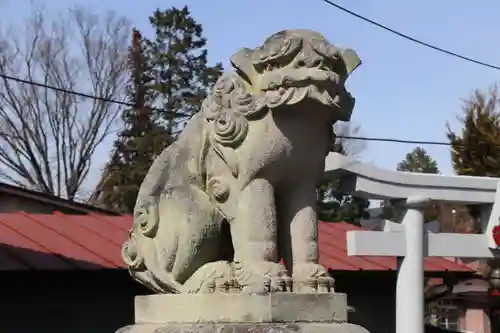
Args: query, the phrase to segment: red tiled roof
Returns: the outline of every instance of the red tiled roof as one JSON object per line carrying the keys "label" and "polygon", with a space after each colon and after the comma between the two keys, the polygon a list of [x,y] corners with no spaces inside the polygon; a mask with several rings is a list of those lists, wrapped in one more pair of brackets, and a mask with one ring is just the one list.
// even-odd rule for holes
{"label": "red tiled roof", "polygon": [[[121,258],[121,245],[126,239],[132,221],[130,216],[107,216],[94,214],[84,215],[65,215],[57,212],[51,215],[43,214],[30,214],[22,212],[0,214],[0,270],[24,270],[28,269],[45,270],[125,268]],[[325,267],[339,271],[356,271],[360,270],[375,271],[396,270],[396,259],[389,257],[348,257],[346,250],[346,231],[361,229],[346,223],[327,223],[321,222],[319,229],[319,241],[320,261]],[[425,269],[431,271],[475,272],[470,268],[443,258],[426,258]]]}
{"label": "red tiled roof", "polygon": [[[374,271],[381,271],[396,270],[396,257],[362,256],[347,256],[346,232],[356,230],[364,230],[360,227],[346,223],[331,223],[321,222],[319,226],[319,242],[320,260],[323,265],[333,270],[346,271],[355,271],[359,270]],[[425,258],[424,267],[427,272],[442,272],[446,271],[459,272],[476,272],[471,268],[462,264],[454,262],[448,259],[437,257],[430,257]]]}

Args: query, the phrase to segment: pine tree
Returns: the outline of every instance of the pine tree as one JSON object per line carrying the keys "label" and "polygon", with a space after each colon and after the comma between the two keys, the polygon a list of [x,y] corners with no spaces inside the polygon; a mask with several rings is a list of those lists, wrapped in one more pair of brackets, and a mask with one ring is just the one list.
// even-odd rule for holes
{"label": "pine tree", "polygon": [[[452,165],[455,172],[460,175],[479,176],[500,177],[500,106],[498,94],[498,86],[493,84],[487,92],[475,90],[470,97],[464,101],[461,116],[458,118],[462,125],[462,129],[459,133],[452,131],[448,124],[447,136],[451,145],[451,152]],[[478,216],[475,207],[458,207],[453,215],[455,221],[455,215],[459,212],[465,217],[456,223],[450,224],[449,228],[460,229],[471,232],[480,232],[481,227],[477,217]]]}
{"label": "pine tree", "polygon": [[125,127],[116,140],[113,153],[93,198],[94,203],[98,203],[102,206],[125,213],[132,213],[139,188],[152,162],[174,139],[190,116],[199,111],[203,100],[211,87],[222,74],[222,65],[208,66],[207,59],[206,40],[203,36],[202,26],[192,18],[186,6],[181,9],[173,8],[164,11],[156,10],[150,18],[150,22],[156,34],[153,39],[144,38],[136,31],[134,35],[134,46],[131,52],[131,80],[129,94],[131,104],[138,106],[124,111],[123,118]]}
{"label": "pine tree", "polygon": [[492,86],[487,94],[478,90],[474,91],[470,99],[464,102],[463,112],[459,119],[463,127],[460,134],[453,132],[448,125],[447,136],[451,145],[451,155],[453,168],[457,174],[462,175],[483,176],[500,177],[500,112],[497,86]]}
{"label": "pine tree", "polygon": [[122,117],[125,127],[119,134],[115,141],[112,156],[103,173],[103,177],[93,198],[95,203],[105,208],[123,213],[132,213],[140,186],[152,162],[171,141],[166,129],[155,122],[153,112],[150,107],[155,99],[156,93],[151,87],[154,82],[153,72],[148,60],[144,41],[139,32],[134,29],[130,51],[129,62],[131,75],[128,88],[129,102],[136,106],[123,111]]}
{"label": "pine tree", "polygon": [[208,66],[207,58],[206,39],[203,35],[202,26],[196,22],[189,12],[186,5],[181,9],[174,7],[164,11],[157,9],[150,18],[150,22],[155,30],[155,39],[147,41],[152,58],[153,68],[156,79],[155,89],[158,93],[159,101],[165,111],[157,115],[163,120],[169,133],[176,134],[182,129],[186,120],[195,113],[199,111],[203,100],[206,96],[208,91],[221,75],[223,69],[220,63],[213,66]]}
{"label": "pine tree", "polygon": [[[439,174],[439,171],[437,163],[423,148],[418,147],[406,154],[405,158],[397,164],[397,171],[409,172],[435,174]],[[383,209],[383,217],[391,220],[401,222],[404,215],[404,211],[397,211],[392,205],[390,201],[384,201],[380,204]],[[437,204],[433,204],[425,210],[424,217],[426,221],[431,221],[439,219],[441,208],[441,206]]]}
{"label": "pine tree", "polygon": [[398,163],[397,168],[398,171],[402,171],[422,173],[438,174],[439,170],[436,161],[431,157],[427,153],[424,148],[416,147],[415,149],[406,155],[405,159]]}

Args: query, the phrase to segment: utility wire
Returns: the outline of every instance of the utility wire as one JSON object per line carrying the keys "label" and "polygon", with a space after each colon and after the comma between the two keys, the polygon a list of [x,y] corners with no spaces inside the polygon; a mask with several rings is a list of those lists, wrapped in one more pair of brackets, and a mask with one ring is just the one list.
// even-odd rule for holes
{"label": "utility wire", "polygon": [[[87,98],[131,107],[135,107],[135,104],[110,99],[75,91],[65,89],[40,83],[39,82],[27,80],[11,76],[0,73],[1,78],[18,82],[25,84],[32,85],[52,90]],[[365,141],[384,142],[405,144],[428,145],[451,146],[451,143],[447,142],[429,141],[413,140],[409,140],[390,138],[363,137],[355,136],[342,136],[340,135],[336,138]],[[174,112],[174,115],[184,116],[188,117],[190,116],[183,113]],[[165,112],[163,109],[155,108],[150,109],[161,112]],[[177,131],[172,134],[177,134],[181,131]]]}
{"label": "utility wire", "polygon": [[[25,84],[32,85],[52,90],[87,98],[131,107],[135,107],[135,104],[105,98],[71,90],[61,88],[44,84],[34,81],[27,80],[7,75],[0,73],[1,78],[18,82]],[[395,143],[404,144],[427,145],[447,146],[451,146],[451,143],[447,142],[414,140],[410,140],[391,138],[364,137],[356,136],[346,136],[338,135],[337,138],[352,140]],[[175,116],[181,116],[190,117],[190,115],[178,112],[171,112]],[[157,108],[149,108],[161,112],[165,112],[165,110]],[[176,131],[172,134],[179,134],[181,131]],[[2,135],[0,132],[0,138]]]}
{"label": "utility wire", "polygon": [[355,17],[378,27],[384,30],[394,34],[405,39],[421,45],[434,50],[466,61],[489,68],[493,69],[500,70],[500,66],[498,66],[487,63],[453,52],[439,47],[422,41],[400,32],[384,25],[366,17],[352,11],[333,2],[329,0],[321,0],[324,2],[346,13]]}
{"label": "utility wire", "polygon": [[[35,86],[73,95],[92,99],[131,107],[137,107],[134,104],[116,100],[106,98],[66,89],[48,85],[34,81],[22,79],[17,77],[15,77],[0,73],[0,77],[4,79]],[[154,110],[160,112],[166,112],[174,115],[175,116],[182,116],[189,117],[190,115],[184,113],[176,112],[169,112],[159,108],[149,107],[149,109]]]}
{"label": "utility wire", "polygon": [[390,138],[363,137],[355,136],[344,136],[338,135],[337,138],[341,138],[345,139],[365,141],[385,142],[405,144],[428,145],[449,146],[451,146],[451,143],[447,142],[431,141],[409,140]]}
{"label": "utility wire", "polygon": [[[397,31],[382,24],[354,12],[329,0],[321,0],[324,2],[344,12],[387,31],[413,42],[429,48],[457,58],[489,68],[500,70],[500,67],[467,57],[422,41]],[[27,80],[0,73],[0,77],[7,80],[15,81],[20,83],[32,85],[48,89],[78,96],[131,107],[137,107],[134,104],[79,92],[48,85],[34,81]],[[451,143],[447,142],[432,141],[410,140],[391,138],[362,137],[356,136],[336,136],[339,138],[364,141],[385,142],[405,144],[428,145],[451,146]],[[178,116],[191,117],[188,114],[177,112],[168,112],[173,114],[173,116]],[[163,109],[150,107],[151,110],[162,112],[167,112]]]}

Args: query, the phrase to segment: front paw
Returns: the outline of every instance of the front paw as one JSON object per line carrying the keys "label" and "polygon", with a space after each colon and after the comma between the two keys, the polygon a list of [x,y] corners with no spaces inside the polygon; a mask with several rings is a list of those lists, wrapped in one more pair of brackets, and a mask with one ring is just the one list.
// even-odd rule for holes
{"label": "front paw", "polygon": [[291,277],[285,276],[263,276],[260,278],[256,277],[253,282],[245,286],[242,291],[247,294],[264,295],[271,293],[282,292],[292,292],[293,288],[293,281]]}
{"label": "front paw", "polygon": [[330,276],[328,272],[323,266],[316,264],[310,263],[298,265],[295,269],[294,267],[293,282],[294,287],[293,291],[299,293],[325,293],[334,292],[334,279]]}
{"label": "front paw", "polygon": [[294,279],[294,292],[299,293],[327,293],[334,292],[334,279],[330,277],[320,277],[316,278],[309,278],[305,280],[296,281],[298,280]]}
{"label": "front paw", "polygon": [[286,275],[283,275],[279,276],[274,276],[270,277],[270,292],[292,292],[293,290],[293,279]]}
{"label": "front paw", "polygon": [[281,292],[292,291],[293,286],[292,279],[288,276],[285,268],[280,263],[266,262],[259,262],[249,264],[235,263],[235,276],[238,282],[243,288],[243,293],[256,294],[264,294],[276,292]]}

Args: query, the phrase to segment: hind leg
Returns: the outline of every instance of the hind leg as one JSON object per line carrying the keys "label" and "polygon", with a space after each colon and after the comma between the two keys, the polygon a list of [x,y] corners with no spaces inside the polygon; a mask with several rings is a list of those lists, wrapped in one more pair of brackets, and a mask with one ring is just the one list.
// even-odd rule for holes
{"label": "hind leg", "polygon": [[184,189],[175,191],[175,195],[166,196],[160,201],[146,207],[143,215],[148,219],[140,219],[140,215],[136,220],[130,244],[134,246],[135,254],[125,256],[130,258],[136,257],[141,260],[130,261],[132,275],[138,280],[156,291],[170,293],[177,293],[185,291],[183,285],[200,267],[211,261],[215,261],[217,257],[217,244],[219,240],[221,218],[204,193],[192,191],[188,192]]}
{"label": "hind leg", "polygon": [[[192,191],[189,195],[190,200],[186,200],[181,198],[172,202],[168,206],[165,206],[165,213],[162,217],[166,224],[177,224],[178,239],[174,263],[171,268],[171,274],[178,282],[182,284],[186,281],[200,268],[206,264],[217,260],[218,246],[221,240],[221,231],[222,217],[215,208],[209,201],[207,196],[202,191]],[[163,236],[168,237],[169,229],[165,228]]]}

